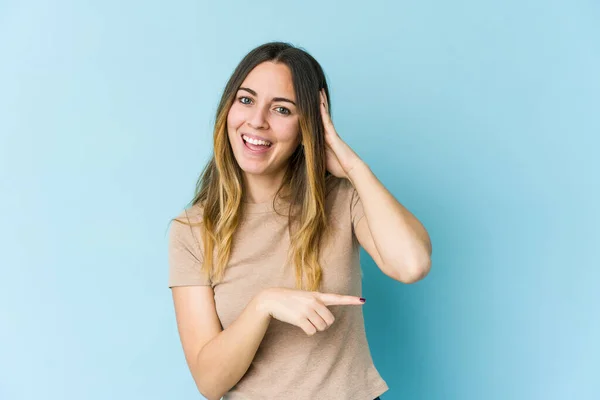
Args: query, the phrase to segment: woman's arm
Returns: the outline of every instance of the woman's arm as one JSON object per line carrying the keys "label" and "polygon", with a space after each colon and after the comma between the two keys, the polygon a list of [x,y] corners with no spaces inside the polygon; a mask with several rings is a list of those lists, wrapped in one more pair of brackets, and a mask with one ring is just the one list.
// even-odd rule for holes
{"label": "woman's arm", "polygon": [[265,334],[271,318],[269,314],[258,308],[258,296],[251,300],[240,315],[230,326],[223,330],[216,312],[213,289],[209,286],[183,286],[172,288],[172,292],[179,334],[188,366],[200,393],[209,400],[218,400],[241,379],[248,369]]}
{"label": "woman's arm", "polygon": [[431,261],[432,247],[429,235],[423,225],[410,211],[400,204],[378,179],[364,162],[358,162],[348,175],[348,179],[356,190],[362,203],[365,216],[359,223],[356,232],[357,239],[385,274],[402,282],[409,283],[415,282],[427,275],[431,267]]}
{"label": "woman's arm", "polygon": [[172,287],[178,326],[188,365],[198,388],[202,394],[210,400],[218,400],[241,379],[248,369],[265,334],[271,318],[297,326],[309,336],[327,329],[334,323],[335,317],[327,307],[331,305],[357,306],[365,303],[358,297],[354,296],[284,288],[269,288],[263,290],[253,298],[234,322],[226,329],[222,330],[215,308],[213,289],[209,286],[190,286],[186,287]]}
{"label": "woman's arm", "polygon": [[356,190],[362,203],[366,223],[361,219],[357,226],[356,233],[357,239],[385,274],[402,282],[411,283],[423,278],[430,271],[432,247],[428,233],[418,219],[396,200],[371,171],[367,164],[341,139],[334,127],[329,113],[328,100],[324,89],[320,89],[321,113],[325,131],[327,162],[327,170],[337,177],[348,179]]}

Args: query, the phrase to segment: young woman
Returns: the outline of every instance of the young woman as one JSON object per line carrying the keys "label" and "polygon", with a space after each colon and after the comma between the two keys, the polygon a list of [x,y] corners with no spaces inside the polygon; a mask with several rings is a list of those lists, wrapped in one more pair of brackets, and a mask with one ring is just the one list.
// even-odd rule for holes
{"label": "young woman", "polygon": [[426,229],[383,186],[353,150],[338,136],[332,123],[327,84],[321,65],[308,53],[287,43],[273,42],[257,47],[245,56],[228,81],[218,107],[214,131],[214,153],[200,177],[192,204],[175,219],[169,234],[169,286],[172,291],[178,329],[187,363],[199,391],[208,399],[340,399],[372,400],[389,389],[372,362],[365,332],[362,308],[359,249],[362,245],[385,275],[404,283],[415,282],[429,273],[431,246]]}

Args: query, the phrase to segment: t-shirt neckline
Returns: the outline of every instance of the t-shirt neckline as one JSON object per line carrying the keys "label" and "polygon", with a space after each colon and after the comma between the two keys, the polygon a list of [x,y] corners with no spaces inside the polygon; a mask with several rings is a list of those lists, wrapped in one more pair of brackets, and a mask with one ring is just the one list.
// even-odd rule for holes
{"label": "t-shirt neckline", "polygon": [[245,212],[249,214],[253,214],[264,213],[275,212],[273,205],[273,200],[272,198],[267,201],[258,203],[242,202],[243,207]]}

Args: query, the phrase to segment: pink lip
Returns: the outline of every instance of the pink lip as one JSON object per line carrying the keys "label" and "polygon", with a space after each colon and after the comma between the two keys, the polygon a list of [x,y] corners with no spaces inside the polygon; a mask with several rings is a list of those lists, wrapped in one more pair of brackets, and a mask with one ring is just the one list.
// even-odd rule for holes
{"label": "pink lip", "polygon": [[241,135],[244,135],[257,140],[261,140],[266,141],[272,143],[273,143],[272,141],[266,138],[242,132]]}
{"label": "pink lip", "polygon": [[241,134],[240,137],[241,141],[242,139],[242,147],[243,145],[245,151],[249,152],[249,154],[261,154],[269,152],[273,146],[273,144],[270,146],[260,150],[254,150],[248,147],[245,140],[243,138]]}

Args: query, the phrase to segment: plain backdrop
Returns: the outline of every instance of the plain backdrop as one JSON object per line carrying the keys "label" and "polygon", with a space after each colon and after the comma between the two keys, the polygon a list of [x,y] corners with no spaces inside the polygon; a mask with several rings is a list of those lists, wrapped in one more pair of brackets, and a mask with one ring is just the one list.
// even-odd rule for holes
{"label": "plain backdrop", "polygon": [[228,77],[246,52],[265,42],[279,39],[303,47],[321,63],[330,82],[333,120],[338,133],[357,152],[394,196],[420,219],[431,234],[434,261],[429,277],[411,286],[385,277],[361,249],[366,328],[375,365],[391,388],[381,399],[528,399],[600,399],[599,237],[600,5],[594,1],[434,1],[304,2],[101,1],[34,1],[0,1],[0,400],[201,399],[187,368],[177,334],[167,275],[166,240],[169,220],[191,201],[196,181],[212,150],[212,128],[216,106]]}

